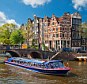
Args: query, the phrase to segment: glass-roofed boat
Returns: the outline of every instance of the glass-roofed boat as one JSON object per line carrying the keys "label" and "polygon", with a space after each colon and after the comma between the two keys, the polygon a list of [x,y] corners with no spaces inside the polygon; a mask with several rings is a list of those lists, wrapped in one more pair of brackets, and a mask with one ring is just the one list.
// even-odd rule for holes
{"label": "glass-roofed boat", "polygon": [[70,72],[70,68],[69,67],[65,67],[62,60],[54,60],[44,61],[46,60],[42,61],[44,60],[32,59],[28,59],[17,57],[10,57],[12,58],[8,58],[5,62],[7,64],[8,64],[12,65],[17,66],[31,70],[35,72],[37,72],[45,74],[59,75],[64,75],[68,73],[69,70]]}

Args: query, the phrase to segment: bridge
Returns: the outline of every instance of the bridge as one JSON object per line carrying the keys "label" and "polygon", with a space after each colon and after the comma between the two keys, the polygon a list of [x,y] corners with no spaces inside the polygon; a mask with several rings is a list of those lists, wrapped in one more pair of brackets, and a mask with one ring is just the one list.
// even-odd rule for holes
{"label": "bridge", "polygon": [[10,49],[8,50],[4,49],[0,49],[0,52],[3,53],[8,53],[13,57],[22,57],[33,58],[37,58],[44,59],[51,58],[55,53],[54,52],[46,51],[39,50],[31,49]]}

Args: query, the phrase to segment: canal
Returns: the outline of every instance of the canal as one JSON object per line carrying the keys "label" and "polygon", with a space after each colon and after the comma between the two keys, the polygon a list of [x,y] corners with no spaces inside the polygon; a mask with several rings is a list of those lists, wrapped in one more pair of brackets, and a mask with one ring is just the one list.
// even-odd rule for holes
{"label": "canal", "polygon": [[0,84],[87,84],[87,62],[79,62],[71,61],[68,63],[71,68],[71,72],[67,75],[69,76],[58,76],[46,75],[35,73],[31,71],[16,67],[7,65],[5,64],[0,64]]}

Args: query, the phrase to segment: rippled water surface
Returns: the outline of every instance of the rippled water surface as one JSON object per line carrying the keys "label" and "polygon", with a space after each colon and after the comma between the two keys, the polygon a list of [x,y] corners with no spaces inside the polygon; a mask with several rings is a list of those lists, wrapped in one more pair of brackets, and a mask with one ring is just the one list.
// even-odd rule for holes
{"label": "rippled water surface", "polygon": [[69,62],[69,65],[72,69],[70,73],[69,72],[68,76],[59,76],[45,75],[37,73],[31,71],[16,67],[7,65],[5,64],[0,64],[0,84],[87,84],[87,62],[79,62],[71,61],[73,62]]}

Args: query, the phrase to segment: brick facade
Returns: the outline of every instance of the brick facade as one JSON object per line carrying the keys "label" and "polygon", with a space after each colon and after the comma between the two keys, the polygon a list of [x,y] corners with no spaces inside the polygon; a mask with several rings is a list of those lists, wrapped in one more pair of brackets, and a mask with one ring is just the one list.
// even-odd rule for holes
{"label": "brick facade", "polygon": [[39,46],[40,49],[43,43],[50,49],[60,50],[62,48],[70,48],[77,49],[81,47],[81,36],[79,32],[79,29],[82,19],[79,13],[77,13],[77,12],[72,14],[68,13],[64,13],[63,16],[59,17],[56,17],[53,13],[52,17],[48,18],[50,17],[45,16],[44,18],[39,18],[41,17],[34,16],[34,20],[32,22],[33,26],[33,30],[35,34],[34,39],[38,39],[37,40],[36,44]]}

